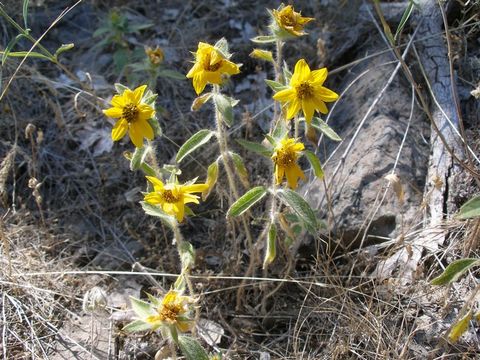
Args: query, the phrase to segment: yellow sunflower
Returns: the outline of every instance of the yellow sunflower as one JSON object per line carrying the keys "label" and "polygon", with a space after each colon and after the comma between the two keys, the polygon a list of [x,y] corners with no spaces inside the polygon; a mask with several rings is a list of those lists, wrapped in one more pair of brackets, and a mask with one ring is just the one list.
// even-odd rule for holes
{"label": "yellow sunflower", "polygon": [[207,84],[212,84],[221,85],[224,75],[231,75],[238,74],[240,71],[239,66],[225,58],[215,47],[206,43],[200,42],[197,50],[195,54],[195,61],[193,66],[185,77],[192,78],[194,88],[197,94],[200,94],[204,89]]}
{"label": "yellow sunflower", "polygon": [[278,143],[271,158],[275,165],[275,176],[277,185],[282,183],[284,176],[286,176],[289,187],[293,189],[296,189],[299,177],[300,178],[305,181],[305,175],[297,163],[298,158],[301,152],[305,148],[303,143],[297,141],[293,138],[286,137]]}
{"label": "yellow sunflower", "polygon": [[338,99],[338,94],[327,88],[322,86],[327,77],[328,73],[326,68],[311,71],[305,60],[301,59],[295,65],[294,73],[291,78],[288,88],[277,92],[272,98],[282,103],[286,103],[288,106],[286,118],[288,120],[292,118],[302,109],[306,121],[309,125],[315,111],[325,114],[329,112],[325,102],[332,102]]}
{"label": "yellow sunflower", "polygon": [[154,116],[155,110],[149,105],[142,103],[143,95],[148,85],[143,85],[133,90],[127,89],[120,95],[113,96],[111,103],[112,107],[102,111],[106,116],[118,119],[112,130],[111,136],[114,141],[120,140],[128,131],[132,143],[137,147],[142,147],[144,138],[152,140],[154,136],[154,132],[148,120]]}
{"label": "yellow sunflower", "polygon": [[148,176],[146,177],[152,184],[155,190],[145,195],[144,200],[148,203],[154,205],[159,205],[165,213],[175,216],[179,223],[183,221],[185,210],[185,204],[190,203],[199,203],[199,196],[192,194],[195,193],[200,193],[208,189],[208,184],[186,184],[182,185],[174,182],[164,184],[162,181],[154,177]]}
{"label": "yellow sunflower", "polygon": [[284,35],[291,35],[289,37],[296,37],[301,36],[307,34],[303,31],[305,25],[309,22],[315,20],[314,18],[304,17],[301,16],[301,13],[295,12],[292,6],[288,4],[288,6],[281,7],[277,10],[272,10],[273,17],[280,31],[277,31],[277,35],[280,35],[280,37],[286,37]]}
{"label": "yellow sunflower", "polygon": [[163,325],[175,326],[180,332],[186,332],[191,330],[195,324],[191,316],[191,305],[194,303],[194,299],[188,296],[182,296],[178,291],[170,290],[165,296],[160,304],[156,309],[156,315],[151,315],[142,320],[151,325],[153,329],[155,329]]}

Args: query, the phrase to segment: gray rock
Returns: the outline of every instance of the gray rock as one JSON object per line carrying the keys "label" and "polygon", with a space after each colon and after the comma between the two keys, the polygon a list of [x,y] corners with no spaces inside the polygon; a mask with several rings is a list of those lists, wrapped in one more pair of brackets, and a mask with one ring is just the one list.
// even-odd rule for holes
{"label": "gray rock", "polygon": [[[357,65],[344,80],[343,89],[354,80],[359,74],[368,69],[368,73],[357,81],[339,101],[330,116],[330,125],[342,137],[343,141],[325,167],[325,178],[330,187],[330,197],[332,212],[329,212],[324,187],[321,181],[313,179],[301,189],[312,206],[320,212],[331,226],[329,230],[342,239],[343,244],[347,247],[358,246],[364,235],[368,235],[364,244],[382,241],[382,237],[395,237],[403,230],[418,223],[421,216],[422,194],[426,175],[429,151],[428,144],[423,137],[429,137],[429,128],[424,117],[418,109],[414,111],[409,131],[395,171],[403,186],[405,197],[404,205],[400,205],[392,188],[385,193],[388,182],[384,177],[391,173],[407,127],[412,101],[412,92],[407,83],[403,81],[401,71],[393,81],[380,101],[366,120],[358,136],[353,140],[353,135],[374,99],[383,87],[394,70],[395,64],[384,65],[393,60],[392,54],[383,54]],[[324,162],[339,144],[328,141],[320,147],[320,157]],[[352,140],[350,152],[342,159],[343,154]]]}

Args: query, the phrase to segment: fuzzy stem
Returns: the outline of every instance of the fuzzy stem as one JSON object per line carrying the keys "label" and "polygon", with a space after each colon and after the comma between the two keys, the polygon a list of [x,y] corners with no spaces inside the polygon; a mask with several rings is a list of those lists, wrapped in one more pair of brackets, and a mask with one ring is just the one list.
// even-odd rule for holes
{"label": "fuzzy stem", "polygon": [[[181,233],[178,222],[174,220],[172,230],[173,228],[174,237],[178,253],[181,257],[182,250],[182,246],[184,242],[183,236]],[[189,277],[190,269],[182,265],[182,271],[180,275],[181,276],[183,275],[184,278],[191,297],[194,297],[194,288],[190,278]],[[195,307],[195,320],[194,322],[196,325],[200,317],[200,311],[198,307]],[[196,328],[194,326],[191,333],[195,336],[196,334]]]}
{"label": "fuzzy stem", "polygon": [[[273,65],[274,65],[274,80],[280,83],[283,77],[281,69],[282,67],[282,52],[283,42],[277,39],[276,44],[276,50],[275,57]],[[274,101],[274,114],[273,119],[270,126],[270,135],[278,122],[280,120],[281,110],[280,104]]]}
{"label": "fuzzy stem", "polygon": [[161,175],[159,163],[156,154],[156,149],[154,145],[153,146],[153,141],[147,139],[147,144],[149,148],[148,150],[147,148],[149,158],[150,160],[150,164],[154,171],[157,176]]}

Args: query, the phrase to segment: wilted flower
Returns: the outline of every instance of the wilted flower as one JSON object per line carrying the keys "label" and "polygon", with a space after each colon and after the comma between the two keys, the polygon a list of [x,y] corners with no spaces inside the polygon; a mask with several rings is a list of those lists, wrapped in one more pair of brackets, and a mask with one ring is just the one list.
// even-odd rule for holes
{"label": "wilted flower", "polygon": [[128,131],[132,143],[137,147],[142,147],[144,138],[152,140],[154,136],[154,131],[148,120],[154,116],[155,110],[149,105],[141,102],[147,85],[143,85],[133,90],[127,89],[120,95],[113,96],[111,103],[112,107],[102,111],[106,116],[118,119],[112,130],[111,136],[114,141],[120,140]]}
{"label": "wilted flower", "polygon": [[302,109],[307,123],[311,122],[315,110],[324,114],[329,113],[325,102],[333,102],[338,98],[338,94],[322,86],[327,77],[328,72],[326,68],[311,71],[305,60],[301,59],[296,63],[293,75],[290,80],[288,88],[277,92],[272,98],[278,101],[284,103],[288,106],[286,118],[288,120],[292,118]]}
{"label": "wilted flower", "polygon": [[287,137],[279,141],[279,142],[275,148],[271,158],[275,165],[275,173],[276,183],[280,185],[283,180],[284,176],[286,176],[289,187],[293,189],[296,189],[299,177],[305,181],[305,175],[297,163],[298,158],[302,150],[304,150],[304,144],[300,142],[296,142],[295,138],[289,138]]}
{"label": "wilted flower", "polygon": [[207,84],[213,84],[220,85],[223,80],[223,76],[228,75],[228,76],[240,73],[239,66],[238,65],[230,61],[219,51],[213,46],[206,43],[200,42],[197,50],[195,54],[195,60],[194,65],[190,70],[186,76],[188,78],[192,78],[194,88],[197,94],[200,94],[204,89]]}
{"label": "wilted flower", "polygon": [[158,46],[154,49],[148,46],[145,50],[145,52],[149,60],[152,64],[157,66],[161,64],[163,62],[164,58],[164,54],[163,50],[159,47]]}
{"label": "wilted flower", "polygon": [[272,10],[272,14],[275,21],[273,25],[274,33],[278,36],[282,38],[295,37],[301,36],[306,34],[303,30],[305,25],[311,21],[315,18],[302,17],[300,12],[295,12],[291,5],[285,6],[282,4],[278,10]]}
{"label": "wilted flower", "polygon": [[147,178],[152,184],[154,188],[154,191],[146,194],[144,198],[147,203],[154,205],[159,205],[165,213],[175,216],[179,222],[183,221],[185,210],[185,204],[190,203],[199,203],[199,196],[192,194],[195,193],[200,193],[208,189],[208,184],[191,184],[187,183],[182,185],[175,182],[171,182],[164,184],[161,180],[151,176],[147,176]]}

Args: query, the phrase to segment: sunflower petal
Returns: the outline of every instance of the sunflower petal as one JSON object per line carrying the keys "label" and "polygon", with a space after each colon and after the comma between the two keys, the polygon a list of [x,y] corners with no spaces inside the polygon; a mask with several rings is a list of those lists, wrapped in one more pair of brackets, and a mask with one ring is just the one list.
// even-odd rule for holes
{"label": "sunflower petal", "polygon": [[323,84],[327,77],[328,73],[327,68],[320,68],[322,69],[315,70],[311,72],[310,76],[313,83],[312,85],[317,85],[321,86]]}
{"label": "sunflower petal", "polygon": [[148,140],[152,140],[154,137],[154,133],[153,129],[148,121],[144,120],[143,121],[139,120],[138,121],[136,125],[140,130],[140,131],[143,137],[147,138]]}
{"label": "sunflower petal", "polygon": [[182,186],[182,192],[185,193],[189,193],[202,192],[207,189],[208,189],[208,185],[206,184],[193,184],[191,185],[186,185]]}
{"label": "sunflower petal", "polygon": [[142,129],[141,125],[137,122],[135,122],[130,125],[129,135],[132,142],[135,146],[135,147],[139,148],[143,146],[143,140],[144,134],[142,133]]}
{"label": "sunflower petal", "polygon": [[293,88],[289,88],[287,89],[281,90],[279,91],[273,95],[273,99],[278,101],[281,102],[286,102],[291,101],[295,98],[296,94],[296,92]]}
{"label": "sunflower petal", "polygon": [[147,89],[147,85],[143,85],[138,87],[133,91],[133,97],[135,105],[140,103],[146,89]]}
{"label": "sunflower petal", "polygon": [[198,96],[202,91],[203,91],[207,83],[205,72],[202,70],[194,74],[193,79],[193,85],[195,90]]}
{"label": "sunflower petal", "polygon": [[317,93],[320,98],[325,102],[332,102],[338,99],[339,95],[333,91],[325,87],[321,87],[318,91]]}
{"label": "sunflower petal", "polygon": [[309,123],[311,122],[315,109],[315,103],[310,99],[305,99],[303,100],[302,101],[302,107],[306,122]]}
{"label": "sunflower petal", "polygon": [[127,103],[126,98],[122,95],[114,95],[111,101],[111,104],[115,107],[123,108]]}
{"label": "sunflower petal", "polygon": [[303,82],[308,80],[310,76],[310,69],[305,59],[301,59],[296,63],[295,67],[294,72],[290,81],[290,86],[294,86],[300,82]]}
{"label": "sunflower petal", "polygon": [[299,112],[302,107],[302,103],[300,99],[296,98],[295,98],[289,103],[286,118],[287,120],[291,119]]}
{"label": "sunflower petal", "polygon": [[103,112],[107,117],[114,118],[118,118],[122,117],[123,113],[123,109],[119,107],[111,107],[111,108],[103,110]]}
{"label": "sunflower petal", "polygon": [[128,121],[122,118],[116,122],[116,123],[112,129],[111,136],[113,141],[117,141],[124,137],[129,127]]}
{"label": "sunflower petal", "polygon": [[312,99],[315,105],[316,110],[323,114],[327,114],[328,113],[328,109],[325,103],[322,99],[318,98],[314,98]]}

